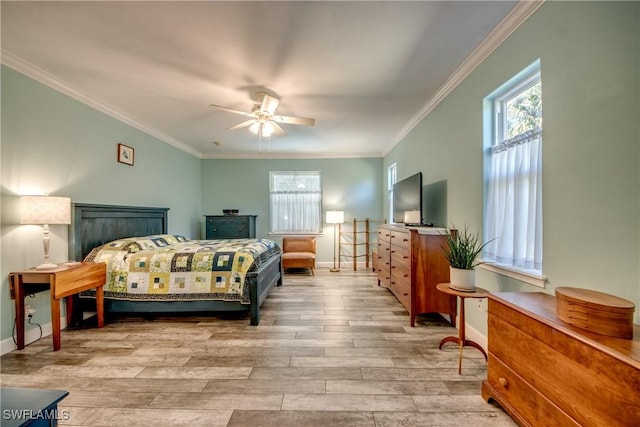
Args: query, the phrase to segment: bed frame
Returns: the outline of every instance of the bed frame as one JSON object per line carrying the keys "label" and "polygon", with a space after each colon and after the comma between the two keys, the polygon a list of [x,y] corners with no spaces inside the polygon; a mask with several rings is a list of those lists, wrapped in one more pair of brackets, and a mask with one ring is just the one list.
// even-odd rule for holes
{"label": "bed frame", "polygon": [[[157,234],[167,234],[168,216],[168,208],[138,207],[74,203],[72,210],[72,222],[69,235],[69,258],[75,260],[83,260],[93,248],[113,240],[129,237],[136,237]],[[282,285],[282,269],[281,256],[277,255],[262,263],[258,270],[248,273],[245,279],[249,281],[250,297],[250,304],[227,301],[129,301],[105,299],[105,313],[154,313],[221,312],[235,311],[249,312],[250,325],[259,325],[259,308],[273,287]]]}

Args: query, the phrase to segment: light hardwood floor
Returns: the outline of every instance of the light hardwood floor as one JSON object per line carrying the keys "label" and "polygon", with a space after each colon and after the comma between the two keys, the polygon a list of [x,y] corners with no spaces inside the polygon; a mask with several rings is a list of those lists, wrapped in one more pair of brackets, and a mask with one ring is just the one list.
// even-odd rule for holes
{"label": "light hardwood floor", "polygon": [[159,317],[152,320],[129,317],[110,320],[103,329],[86,328],[62,331],[62,350],[53,353],[49,336],[21,350],[4,355],[1,360],[1,385],[7,387],[50,388],[68,390],[71,394],[58,406],[70,419],[60,421],[61,425],[88,426],[249,426],[308,427],[371,426],[511,426],[516,425],[498,405],[485,403],[480,396],[481,382],[486,377],[486,362],[477,350],[465,347],[462,375],[457,374],[458,348],[451,343],[438,351],[440,339],[458,333],[440,315],[420,317],[416,327],[410,328],[408,314],[388,290],[378,287],[374,273],[343,270],[337,274],[318,268],[315,277],[297,274],[286,274],[283,286],[275,289],[263,305],[260,326],[252,327],[245,318],[191,317]]}

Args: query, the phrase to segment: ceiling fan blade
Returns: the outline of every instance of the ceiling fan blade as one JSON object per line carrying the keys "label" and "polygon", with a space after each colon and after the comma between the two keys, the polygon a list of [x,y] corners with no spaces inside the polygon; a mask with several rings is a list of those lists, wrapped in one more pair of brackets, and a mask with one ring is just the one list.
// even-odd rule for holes
{"label": "ceiling fan blade", "polygon": [[265,111],[269,113],[269,114],[273,114],[277,108],[280,102],[280,100],[271,96],[267,94],[265,94],[262,101],[261,108],[260,106],[261,111]]}
{"label": "ceiling fan blade", "polygon": [[255,115],[254,114],[250,112],[246,112],[226,107],[213,104],[210,104],[209,107],[229,112],[236,114],[242,115],[248,117],[255,117]]}
{"label": "ceiling fan blade", "polygon": [[298,125],[314,126],[315,122],[315,119],[311,118],[298,117],[288,116],[283,116],[279,115],[277,116],[273,116],[271,119],[279,123],[293,124]]}
{"label": "ceiling fan blade", "polygon": [[273,134],[278,137],[287,135],[287,132],[280,126],[276,123],[272,121],[271,123],[272,123],[274,130],[273,129]]}
{"label": "ceiling fan blade", "polygon": [[229,127],[228,130],[234,130],[250,126],[251,125],[257,121],[254,119],[250,119],[233,126]]}

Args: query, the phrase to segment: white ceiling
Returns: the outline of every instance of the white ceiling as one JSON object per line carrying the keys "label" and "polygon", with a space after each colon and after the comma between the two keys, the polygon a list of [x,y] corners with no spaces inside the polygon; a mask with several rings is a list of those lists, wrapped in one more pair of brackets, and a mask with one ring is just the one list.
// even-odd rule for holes
{"label": "white ceiling", "polygon": [[[378,157],[385,154],[407,133],[452,81],[451,77],[484,48],[496,29],[517,3],[513,1],[402,1],[199,2],[23,2],[1,1],[2,62],[199,157]],[[278,114],[316,118],[315,127],[283,125],[289,135],[263,143],[263,152],[258,154],[258,139],[246,129],[227,130],[247,118],[207,107],[213,103],[249,112],[255,101],[255,91],[266,90],[281,98]]]}

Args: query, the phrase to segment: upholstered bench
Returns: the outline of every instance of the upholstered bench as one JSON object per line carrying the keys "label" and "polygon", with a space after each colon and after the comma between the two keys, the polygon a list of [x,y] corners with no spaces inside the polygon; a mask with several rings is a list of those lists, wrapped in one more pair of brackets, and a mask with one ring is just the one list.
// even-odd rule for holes
{"label": "upholstered bench", "polygon": [[314,275],[316,252],[316,241],[315,237],[309,236],[289,236],[283,237],[282,254],[282,265],[283,269],[296,268],[301,268],[310,269],[312,275]]}

